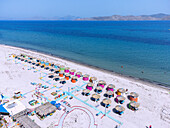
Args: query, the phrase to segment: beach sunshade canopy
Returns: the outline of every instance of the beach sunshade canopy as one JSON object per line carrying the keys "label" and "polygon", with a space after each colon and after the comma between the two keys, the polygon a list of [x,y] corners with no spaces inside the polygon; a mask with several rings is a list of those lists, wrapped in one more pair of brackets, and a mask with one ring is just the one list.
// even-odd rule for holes
{"label": "beach sunshade canopy", "polygon": [[83,90],[83,91],[85,94],[90,93],[90,90],[86,89]]}
{"label": "beach sunshade canopy", "polygon": [[103,80],[101,80],[97,83],[99,84],[106,85],[106,82]]}
{"label": "beach sunshade canopy", "polygon": [[107,91],[106,94],[109,95],[113,95],[115,93],[112,91]]}
{"label": "beach sunshade canopy", "polygon": [[88,83],[87,86],[92,87],[95,85],[92,83]]}
{"label": "beach sunshade canopy", "polygon": [[82,75],[82,72],[78,72],[75,74],[79,75]]}
{"label": "beach sunshade canopy", "polygon": [[133,101],[129,104],[133,107],[136,108],[138,108],[140,105],[140,103]]}
{"label": "beach sunshade canopy", "polygon": [[73,79],[77,80],[79,78],[76,76],[72,76],[72,80]]}
{"label": "beach sunshade canopy", "polygon": [[71,69],[70,72],[76,72],[76,70],[75,69]]}
{"label": "beach sunshade canopy", "polygon": [[110,85],[109,83],[108,88],[114,89],[115,87],[115,85],[111,84]]}
{"label": "beach sunshade canopy", "polygon": [[87,74],[83,75],[83,77],[90,77],[88,76],[90,75]]}
{"label": "beach sunshade canopy", "polygon": [[96,89],[97,90],[101,90],[104,89],[100,86],[97,86]]}
{"label": "beach sunshade canopy", "polygon": [[114,108],[118,111],[121,112],[125,110],[125,108],[123,106],[119,105],[118,105]]}
{"label": "beach sunshade canopy", "polygon": [[120,101],[124,101],[125,99],[125,97],[123,96],[117,96],[117,99]]}
{"label": "beach sunshade canopy", "polygon": [[92,81],[96,81],[98,79],[96,77],[92,77],[90,78]]}
{"label": "beach sunshade canopy", "polygon": [[111,104],[111,100],[106,98],[105,99],[104,98],[102,102],[107,105],[110,104]]}
{"label": "beach sunshade canopy", "polygon": [[98,94],[93,94],[92,97],[96,99],[99,99],[101,96]]}
{"label": "beach sunshade canopy", "polygon": [[132,92],[129,94],[133,97],[138,97],[139,96],[138,93],[134,92]]}
{"label": "beach sunshade canopy", "polygon": [[119,88],[118,91],[122,93],[125,93],[127,91],[125,89],[121,88]]}

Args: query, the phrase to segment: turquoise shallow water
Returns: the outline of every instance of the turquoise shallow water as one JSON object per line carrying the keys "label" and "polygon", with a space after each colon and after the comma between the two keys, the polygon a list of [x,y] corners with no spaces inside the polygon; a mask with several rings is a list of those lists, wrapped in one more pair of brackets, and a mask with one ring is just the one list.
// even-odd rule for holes
{"label": "turquoise shallow water", "polygon": [[0,21],[0,43],[15,46],[31,49],[47,53],[66,58],[90,65],[91,65],[119,73],[129,76],[156,82],[160,83],[164,85],[170,85],[170,21],[139,21],[131,22],[133,21],[107,22],[88,22],[66,21],[4,21]]}

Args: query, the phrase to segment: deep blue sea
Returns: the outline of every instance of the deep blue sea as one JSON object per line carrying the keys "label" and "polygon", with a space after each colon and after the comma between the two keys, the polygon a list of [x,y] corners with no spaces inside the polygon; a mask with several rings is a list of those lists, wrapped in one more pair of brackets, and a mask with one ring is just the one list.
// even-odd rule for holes
{"label": "deep blue sea", "polygon": [[43,21],[0,21],[0,44],[4,44],[26,48],[43,52],[51,54],[73,60],[82,63],[102,68],[108,70],[123,74],[125,75],[169,85],[170,85],[170,21],[116,21],[114,22],[108,21]]}

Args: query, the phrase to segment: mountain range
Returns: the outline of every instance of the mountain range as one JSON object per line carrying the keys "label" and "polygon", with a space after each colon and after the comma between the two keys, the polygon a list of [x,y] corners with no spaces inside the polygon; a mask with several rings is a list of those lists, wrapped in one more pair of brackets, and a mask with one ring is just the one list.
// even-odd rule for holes
{"label": "mountain range", "polygon": [[88,18],[79,18],[74,20],[81,21],[151,21],[166,20],[170,20],[170,15],[168,14],[158,13],[160,14],[146,15],[141,15],[137,16],[131,15],[123,16],[119,15],[105,16],[94,17]]}

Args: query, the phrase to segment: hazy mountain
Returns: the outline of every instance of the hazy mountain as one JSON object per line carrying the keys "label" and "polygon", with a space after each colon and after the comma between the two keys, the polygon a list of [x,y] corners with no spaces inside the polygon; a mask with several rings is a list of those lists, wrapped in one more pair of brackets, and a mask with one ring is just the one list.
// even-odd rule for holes
{"label": "hazy mountain", "polygon": [[146,21],[150,20],[148,21],[161,20],[170,20],[170,15],[161,13],[158,14],[148,15],[132,16],[134,15],[123,16],[119,15],[105,16],[98,17],[84,18],[79,18],[75,20],[88,21]]}

